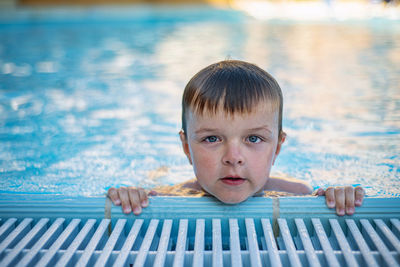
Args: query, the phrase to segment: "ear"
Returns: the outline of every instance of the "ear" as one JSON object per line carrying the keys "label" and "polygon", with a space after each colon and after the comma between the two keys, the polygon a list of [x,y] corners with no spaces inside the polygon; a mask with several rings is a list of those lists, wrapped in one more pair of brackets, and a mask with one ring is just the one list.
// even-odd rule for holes
{"label": "ear", "polygon": [[276,159],[280,152],[282,144],[285,142],[286,137],[286,133],[282,131],[278,138],[279,138],[278,141],[277,147],[275,153],[275,154],[272,165],[274,165],[274,163]]}
{"label": "ear", "polygon": [[180,138],[182,145],[183,150],[189,161],[192,166],[192,162],[190,153],[189,146],[186,135],[185,134],[183,130],[182,130],[179,132]]}

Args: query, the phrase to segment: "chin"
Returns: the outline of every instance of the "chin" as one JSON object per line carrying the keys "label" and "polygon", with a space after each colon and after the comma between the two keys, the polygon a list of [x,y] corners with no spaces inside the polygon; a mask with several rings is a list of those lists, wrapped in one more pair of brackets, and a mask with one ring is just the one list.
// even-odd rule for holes
{"label": "chin", "polygon": [[237,196],[214,196],[222,202],[226,204],[237,204],[242,202],[248,199],[249,196],[239,196],[235,195]]}

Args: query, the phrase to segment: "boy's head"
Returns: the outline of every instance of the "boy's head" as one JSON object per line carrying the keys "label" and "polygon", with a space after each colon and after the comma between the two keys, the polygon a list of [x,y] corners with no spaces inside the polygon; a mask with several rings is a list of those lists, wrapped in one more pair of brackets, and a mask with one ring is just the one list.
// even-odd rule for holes
{"label": "boy's head", "polygon": [[261,103],[266,103],[274,110],[278,112],[278,134],[282,135],[282,121],[283,99],[281,90],[275,79],[268,73],[254,64],[236,60],[226,60],[211,65],[198,72],[187,84],[183,94],[182,103],[182,129],[185,134],[187,133],[187,114],[188,110],[200,114],[206,112],[215,113],[221,109],[229,115],[251,113],[254,107]]}
{"label": "boy's head", "polygon": [[204,190],[226,203],[238,203],[263,190],[265,185],[268,180],[271,168],[285,139],[285,135],[282,131],[282,95],[279,85],[269,74],[253,64],[240,61],[229,60],[220,62],[209,66],[197,73],[188,83],[183,94],[182,109],[182,130],[180,135],[184,151],[193,167],[199,184]]}

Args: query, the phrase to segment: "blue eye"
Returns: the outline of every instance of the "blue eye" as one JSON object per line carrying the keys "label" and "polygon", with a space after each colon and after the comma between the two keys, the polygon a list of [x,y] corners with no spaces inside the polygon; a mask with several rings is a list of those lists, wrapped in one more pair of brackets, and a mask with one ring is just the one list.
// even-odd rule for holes
{"label": "blue eye", "polygon": [[262,141],[260,137],[253,135],[248,137],[248,141],[252,143],[260,143],[258,142]]}
{"label": "blue eye", "polygon": [[213,143],[218,141],[218,137],[214,136],[210,136],[206,138],[205,139],[206,142]]}

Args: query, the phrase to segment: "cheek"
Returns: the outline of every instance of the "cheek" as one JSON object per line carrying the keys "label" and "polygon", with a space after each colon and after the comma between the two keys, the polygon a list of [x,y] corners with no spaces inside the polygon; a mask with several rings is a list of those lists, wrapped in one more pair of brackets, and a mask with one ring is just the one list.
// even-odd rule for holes
{"label": "cheek", "polygon": [[197,175],[198,174],[207,173],[213,170],[217,167],[217,158],[216,153],[210,153],[210,152],[203,149],[194,147],[195,148],[191,150],[192,159],[193,163],[193,167]]}
{"label": "cheek", "polygon": [[267,147],[254,153],[251,153],[248,159],[250,164],[255,168],[258,170],[266,170],[266,171],[270,170],[274,160],[275,156],[275,151],[271,147]]}

